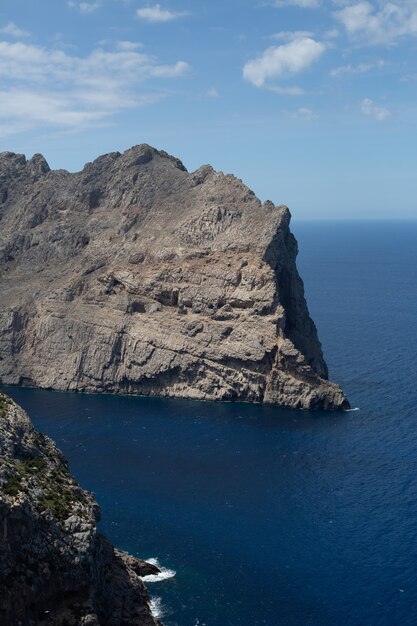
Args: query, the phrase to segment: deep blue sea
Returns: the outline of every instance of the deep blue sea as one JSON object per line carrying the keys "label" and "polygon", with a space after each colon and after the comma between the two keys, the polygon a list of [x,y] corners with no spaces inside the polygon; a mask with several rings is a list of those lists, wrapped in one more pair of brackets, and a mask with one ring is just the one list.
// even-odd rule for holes
{"label": "deep blue sea", "polygon": [[53,437],[69,459],[70,467],[82,485],[93,491],[102,508],[101,530],[118,546],[143,557],[157,557],[162,565],[176,571],[176,577],[148,585],[153,598],[160,598],[165,626],[392,626],[417,625],[417,222],[295,223],[293,229],[300,243],[299,270],[304,280],[310,311],[317,325],[332,379],[340,383],[357,411],[338,414],[304,412],[254,405],[59,393],[14,388],[7,391],[28,410],[37,428]]}

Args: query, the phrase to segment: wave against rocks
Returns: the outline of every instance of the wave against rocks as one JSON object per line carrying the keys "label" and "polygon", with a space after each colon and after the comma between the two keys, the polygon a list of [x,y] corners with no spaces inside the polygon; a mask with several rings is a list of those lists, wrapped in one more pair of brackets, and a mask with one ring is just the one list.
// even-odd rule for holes
{"label": "wave against rocks", "polygon": [[161,565],[157,558],[148,558],[146,562],[151,565],[157,568],[157,572],[146,574],[146,573],[142,576],[142,580],[146,582],[153,582],[151,583],[161,582],[175,577],[176,573],[175,571],[164,567]]}
{"label": "wave against rocks", "polygon": [[0,153],[0,351],[0,378],[1,382],[58,389],[273,403],[296,408],[347,409],[349,404],[339,387],[330,383],[315,325],[309,315],[296,265],[297,244],[289,228],[290,214],[286,207],[260,201],[239,179],[213,170],[208,164],[189,174],[179,160],[144,144],[121,153],[109,153],[86,165],[81,172],[51,171],[41,154],[27,160],[22,154]]}
{"label": "wave against rocks", "polygon": [[92,495],[79,486],[69,472],[64,458],[53,442],[47,437],[35,431],[26,413],[7,396],[0,392],[0,526],[2,530],[0,538],[0,624],[10,626],[119,626],[123,624],[134,626],[161,626],[154,614],[142,577],[156,576],[161,572],[155,565],[136,559],[113,547],[97,530],[99,508]]}

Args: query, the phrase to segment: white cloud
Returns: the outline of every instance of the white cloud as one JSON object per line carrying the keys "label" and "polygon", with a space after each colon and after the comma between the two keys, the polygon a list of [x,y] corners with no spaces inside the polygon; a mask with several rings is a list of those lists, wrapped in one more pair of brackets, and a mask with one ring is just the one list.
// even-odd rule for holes
{"label": "white cloud", "polygon": [[306,121],[310,121],[317,118],[317,115],[310,109],[306,107],[301,107],[294,111],[284,111],[284,114],[288,117],[294,119]]}
{"label": "white cloud", "polygon": [[414,74],[408,74],[401,77],[400,81],[405,83],[410,82],[417,80],[417,73],[412,73]]}
{"label": "white cloud", "polygon": [[10,136],[30,130],[30,125],[29,127],[23,120],[19,122],[15,122],[7,121],[7,123],[0,123],[0,139],[4,139]]}
{"label": "white cloud", "polygon": [[57,86],[72,85],[81,85],[87,87],[108,86],[107,90],[117,86],[123,87],[136,84],[152,77],[168,76],[173,77],[183,75],[190,66],[182,60],[170,65],[164,65],[158,64],[153,56],[133,50],[106,51],[100,48],[95,49],[86,57],[73,56],[61,50],[44,48],[19,42],[14,43],[0,42],[0,77],[14,81],[23,81],[35,84],[40,84],[54,82]]}
{"label": "white cloud", "polygon": [[79,57],[60,50],[44,48],[19,42],[14,43],[0,42],[0,126],[3,122],[14,127],[36,128],[41,126],[67,128],[80,128],[105,122],[113,115],[123,110],[153,103],[162,97],[161,88],[149,92],[144,85],[147,81],[169,79],[183,76],[189,70],[189,65],[183,61],[162,65],[152,56],[128,47],[109,52],[99,48],[93,50],[88,56]]}
{"label": "white cloud", "polygon": [[30,36],[30,33],[21,29],[13,22],[8,22],[5,27],[0,28],[0,34],[4,34],[15,38],[26,38]]}
{"label": "white cloud", "polygon": [[206,93],[207,97],[212,98],[217,98],[219,97],[219,93],[217,89],[215,88],[210,88]]}
{"label": "white cloud", "polygon": [[330,74],[333,78],[346,74],[361,74],[366,73],[374,69],[380,69],[385,66],[385,62],[382,59],[374,63],[361,63],[357,65],[350,65],[342,66],[335,68],[331,70]]}
{"label": "white cloud", "polygon": [[137,50],[144,47],[142,43],[127,41],[118,41],[116,44],[118,49],[121,50],[128,51]]}
{"label": "white cloud", "polygon": [[266,90],[283,95],[299,96],[305,94],[305,91],[301,88],[297,86],[285,86],[287,87],[279,86],[268,86]]}
{"label": "white cloud", "polygon": [[92,3],[80,2],[79,5],[79,9],[81,13],[91,13],[95,11],[100,7],[100,3]]}
{"label": "white cloud", "polygon": [[364,115],[372,117],[378,121],[383,121],[387,119],[387,118],[391,116],[391,111],[386,108],[377,106],[370,98],[364,98],[361,103],[361,110]]}
{"label": "white cloud", "polygon": [[188,15],[188,12],[176,12],[166,9],[161,8],[161,4],[155,4],[157,5],[137,9],[136,13],[138,18],[154,23],[162,23],[171,21],[183,16]]}
{"label": "white cloud", "polygon": [[315,8],[319,7],[321,3],[320,0],[275,0],[274,5],[275,7],[280,8],[291,6],[297,6],[303,8]]}
{"label": "white cloud", "polygon": [[313,33],[309,31],[281,31],[271,36],[271,39],[276,39],[286,41],[291,41],[297,39],[304,38],[313,37]]}
{"label": "white cloud", "polygon": [[280,46],[274,46],[269,48],[260,56],[246,63],[243,69],[243,77],[255,86],[260,87],[264,86],[268,79],[277,78],[286,74],[293,74],[301,71],[307,68],[319,59],[326,49],[326,45],[309,37],[302,37],[289,42]]}
{"label": "white cloud", "polygon": [[354,39],[366,44],[391,44],[401,36],[417,36],[417,0],[404,0],[400,3],[392,2],[388,0],[379,0],[376,6],[367,1],[351,4],[335,12],[334,16],[345,28],[348,35]]}
{"label": "white cloud", "polygon": [[326,39],[334,39],[338,37],[339,36],[339,32],[338,29],[334,28],[325,32],[324,35]]}
{"label": "white cloud", "polygon": [[17,89],[12,89],[7,91],[0,91],[0,118],[13,118],[16,120],[39,122],[45,124],[65,126],[77,126],[82,125],[86,122],[95,121],[100,118],[104,117],[104,112],[98,115],[95,111],[75,110],[71,105],[71,99],[67,100],[66,96],[59,93],[41,92],[37,92],[33,90]]}
{"label": "white cloud", "polygon": [[100,8],[100,3],[98,2],[78,2],[73,0],[69,0],[67,4],[70,8],[74,8],[79,10],[82,14],[90,14],[94,12],[99,8]]}
{"label": "white cloud", "polygon": [[173,78],[183,76],[186,74],[190,67],[189,64],[183,61],[179,61],[172,65],[164,65],[154,66],[152,70],[152,77],[169,78]]}

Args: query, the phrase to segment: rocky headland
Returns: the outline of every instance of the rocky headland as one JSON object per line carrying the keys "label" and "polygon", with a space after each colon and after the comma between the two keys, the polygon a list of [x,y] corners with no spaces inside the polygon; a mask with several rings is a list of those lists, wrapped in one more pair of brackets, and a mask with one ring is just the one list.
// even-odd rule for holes
{"label": "rocky headland", "polygon": [[345,409],[350,405],[338,386],[328,381],[328,373],[314,323],[309,314],[296,264],[297,244],[289,228],[290,214],[286,207],[260,201],[238,178],[214,171],[208,164],[189,174],[179,160],[149,146],[143,144],[121,153],[103,155],[77,173],[51,169],[40,154],[28,160],[22,154],[0,153],[0,380],[4,383],[68,390],[95,391],[215,400],[235,400],[272,403],[295,408]]}
{"label": "rocky headland", "polygon": [[26,413],[8,397],[0,391],[0,625],[11,626],[160,626],[159,621],[152,616],[147,591],[140,577],[159,572],[155,566],[132,557],[114,548],[97,530],[99,508],[92,495],[80,487],[70,473],[66,461],[54,443],[47,437],[35,431]]}

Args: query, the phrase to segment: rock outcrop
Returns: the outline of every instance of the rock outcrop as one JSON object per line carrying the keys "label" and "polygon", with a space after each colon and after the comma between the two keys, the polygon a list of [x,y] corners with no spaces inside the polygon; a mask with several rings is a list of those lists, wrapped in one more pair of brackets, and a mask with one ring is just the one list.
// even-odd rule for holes
{"label": "rock outcrop", "polygon": [[27,160],[22,154],[0,153],[0,380],[6,383],[59,389],[274,403],[290,407],[340,409],[350,406],[338,385],[330,383],[314,323],[309,316],[302,283],[296,268],[297,244],[289,229],[290,215],[288,208],[261,201],[237,178],[217,172],[207,165],[189,174],[179,160],[143,144],[122,153],[109,153],[86,165],[81,172],[73,174],[63,170],[51,171],[41,154]]}
{"label": "rock outcrop", "polygon": [[65,460],[53,442],[45,436],[35,431],[26,413],[4,394],[0,394],[0,624],[10,626],[156,626],[160,623],[151,615],[146,588],[139,577],[159,569],[113,548],[109,542],[97,532],[99,509],[91,494],[82,489],[70,474]]}

